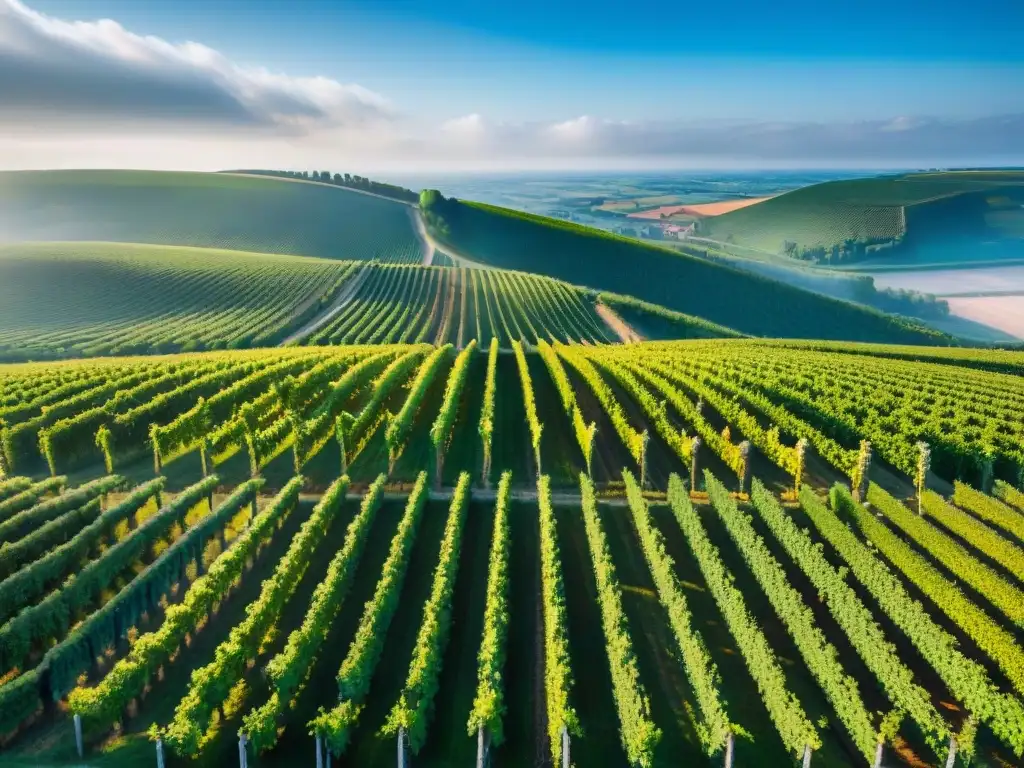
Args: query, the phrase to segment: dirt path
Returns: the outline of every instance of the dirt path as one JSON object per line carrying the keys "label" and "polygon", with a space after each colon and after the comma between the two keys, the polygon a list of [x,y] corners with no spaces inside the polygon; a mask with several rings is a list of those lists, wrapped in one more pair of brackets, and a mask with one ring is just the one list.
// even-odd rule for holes
{"label": "dirt path", "polygon": [[[492,269],[489,265],[474,260],[464,252],[449,245],[441,245],[437,241],[424,226],[422,230],[422,235],[434,250],[441,251],[450,257],[455,266],[482,269]],[[416,212],[421,224],[423,224],[419,209]]]}
{"label": "dirt path", "polygon": [[644,337],[640,334],[627,323],[613,309],[598,301],[595,305],[595,310],[605,323],[620,340],[624,343],[631,343],[643,341]]}
{"label": "dirt path", "polygon": [[424,255],[422,265],[427,266],[432,265],[435,252],[437,248],[435,243],[429,235],[426,228],[421,212],[419,208],[410,206],[408,212],[417,236],[420,241]]}
{"label": "dirt path", "polygon": [[340,290],[329,307],[322,313],[308,322],[302,328],[288,336],[279,346],[286,346],[294,342],[305,338],[322,327],[340,312],[354,296],[368,276],[369,270],[364,266],[359,272],[348,281]]}

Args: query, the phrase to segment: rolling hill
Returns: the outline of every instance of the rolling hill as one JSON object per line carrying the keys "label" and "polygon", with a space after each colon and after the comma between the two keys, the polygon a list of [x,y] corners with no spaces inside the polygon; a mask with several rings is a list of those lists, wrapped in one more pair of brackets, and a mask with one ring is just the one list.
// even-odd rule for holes
{"label": "rolling hill", "polygon": [[487,265],[542,274],[597,290],[621,293],[711,321],[751,335],[911,343],[942,343],[949,338],[914,323],[856,305],[822,296],[772,280],[681,253],[570,223],[498,207],[427,195],[426,218],[440,217],[434,228],[457,251]]}
{"label": "rolling hill", "polygon": [[128,354],[143,354],[274,345],[282,341],[289,331],[322,311],[356,272],[359,263],[314,258],[200,248],[113,243],[32,243],[0,246],[0,360]]}
{"label": "rolling hill", "polygon": [[194,247],[100,242],[58,242],[0,245],[0,361],[9,361],[244,348],[302,343],[327,345],[424,341],[465,346],[472,338],[486,346],[493,336],[507,350],[513,340],[603,343],[619,340],[622,330],[611,327],[619,316],[637,330],[625,331],[648,340],[736,335],[734,331],[625,296],[601,295],[543,276],[504,270],[385,264]]}
{"label": "rolling hill", "polygon": [[108,241],[221,248],[350,260],[369,260],[411,263],[422,262],[423,255],[408,205],[331,185],[247,175],[137,171],[44,171],[0,173],[0,237],[4,241]]}
{"label": "rolling hill", "polygon": [[949,240],[962,245],[967,237],[977,241],[1020,237],[1024,227],[1024,171],[956,171],[910,174],[832,181],[805,187],[729,213],[698,220],[697,236],[777,254],[826,263],[848,262],[895,252],[924,255]]}

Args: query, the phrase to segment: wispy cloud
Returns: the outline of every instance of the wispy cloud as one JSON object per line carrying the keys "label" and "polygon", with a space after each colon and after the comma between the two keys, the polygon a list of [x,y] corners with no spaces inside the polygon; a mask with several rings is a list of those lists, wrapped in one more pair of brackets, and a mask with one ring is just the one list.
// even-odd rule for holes
{"label": "wispy cloud", "polygon": [[0,0],[0,99],[5,127],[47,119],[55,130],[67,119],[76,127],[123,125],[126,120],[139,126],[193,124],[209,128],[220,126],[277,128],[294,133],[329,126],[357,126],[393,116],[393,110],[384,98],[358,85],[344,84],[325,77],[298,78],[235,64],[215,50],[193,41],[175,44],[153,36],[137,36],[112,20],[68,22],[38,13],[17,0]]}
{"label": "wispy cloud", "polygon": [[399,169],[654,167],[813,164],[822,165],[947,164],[1024,161],[1024,113],[964,119],[903,115],[884,120],[838,122],[710,120],[617,120],[590,114],[553,116],[548,121],[491,121],[485,114],[469,113],[433,125],[408,115],[382,95],[361,86],[323,77],[296,77],[241,65],[197,42],[172,43],[157,37],[136,35],[114,21],[67,21],[40,14],[17,0],[0,1],[0,167],[137,166],[178,168],[267,167],[342,167],[365,171],[380,167]]}

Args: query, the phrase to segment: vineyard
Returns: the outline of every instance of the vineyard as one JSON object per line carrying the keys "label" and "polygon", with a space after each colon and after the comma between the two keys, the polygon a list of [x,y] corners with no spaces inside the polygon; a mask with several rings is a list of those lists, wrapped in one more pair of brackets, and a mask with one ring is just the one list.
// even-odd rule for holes
{"label": "vineyard", "polygon": [[493,336],[507,350],[512,340],[602,343],[619,339],[603,312],[618,313],[644,332],[646,338],[714,337],[740,334],[721,326],[616,294],[600,295],[548,278],[512,271],[360,262],[170,246],[83,242],[79,243],[35,243],[0,246],[0,360],[11,362],[60,358],[152,354],[292,345],[334,345],[449,342],[463,348],[473,337],[486,346]]}
{"label": "vineyard", "polygon": [[144,171],[68,171],[0,172],[0,230],[7,241],[96,241],[172,245],[309,256],[333,259],[422,263],[423,249],[415,231],[409,205],[338,187],[249,175]]}
{"label": "vineyard", "polygon": [[506,349],[513,340],[557,339],[566,342],[607,342],[613,339],[611,332],[594,310],[592,301],[579,289],[551,279],[510,271],[407,266],[373,265],[363,269],[357,293],[341,312],[303,340],[310,344],[384,344],[417,342],[452,343],[461,348],[473,337],[485,347],[493,337]]}
{"label": "vineyard", "polygon": [[[551,280],[490,271],[374,265],[352,303],[370,332],[331,339],[349,344],[0,366],[0,766],[53,765],[273,765],[394,765],[398,749],[415,765],[534,764],[615,765],[1009,766],[1024,757],[1024,392],[1016,353],[726,339],[609,345],[575,290]],[[398,307],[438,313],[422,343],[377,344]],[[434,304],[409,302],[417,280],[433,280]]]}
{"label": "vineyard", "polygon": [[[689,254],[569,222],[484,204],[444,198],[436,193],[424,213],[442,219],[448,231],[441,242],[470,255],[477,264],[544,275],[597,290],[622,294],[747,334],[776,337],[915,344],[943,343],[943,335],[915,322],[828,297]],[[772,200],[712,219],[717,220],[758,210],[790,195],[782,195]]]}
{"label": "vineyard", "polygon": [[0,359],[44,359],[49,357],[144,354],[275,345],[330,303],[359,266],[352,262],[207,249],[111,243],[35,243],[0,246]]}

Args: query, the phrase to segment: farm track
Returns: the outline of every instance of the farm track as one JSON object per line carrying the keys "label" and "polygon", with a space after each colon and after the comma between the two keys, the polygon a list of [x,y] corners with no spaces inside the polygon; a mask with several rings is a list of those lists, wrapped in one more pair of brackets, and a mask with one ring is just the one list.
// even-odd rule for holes
{"label": "farm track", "polygon": [[415,232],[421,243],[423,251],[422,266],[431,266],[433,262],[435,252],[437,249],[435,244],[429,235],[422,215],[422,211],[417,207],[410,207],[408,214],[412,222]]}
{"label": "farm track", "polygon": [[369,274],[368,268],[364,267],[343,286],[329,308],[315,318],[309,321],[304,327],[288,336],[279,346],[287,346],[303,339],[321,328],[339,313],[354,297],[358,290]]}
{"label": "farm track", "polygon": [[644,337],[633,328],[616,312],[612,308],[598,301],[595,305],[595,310],[611,331],[624,343],[634,343],[644,341]]}

